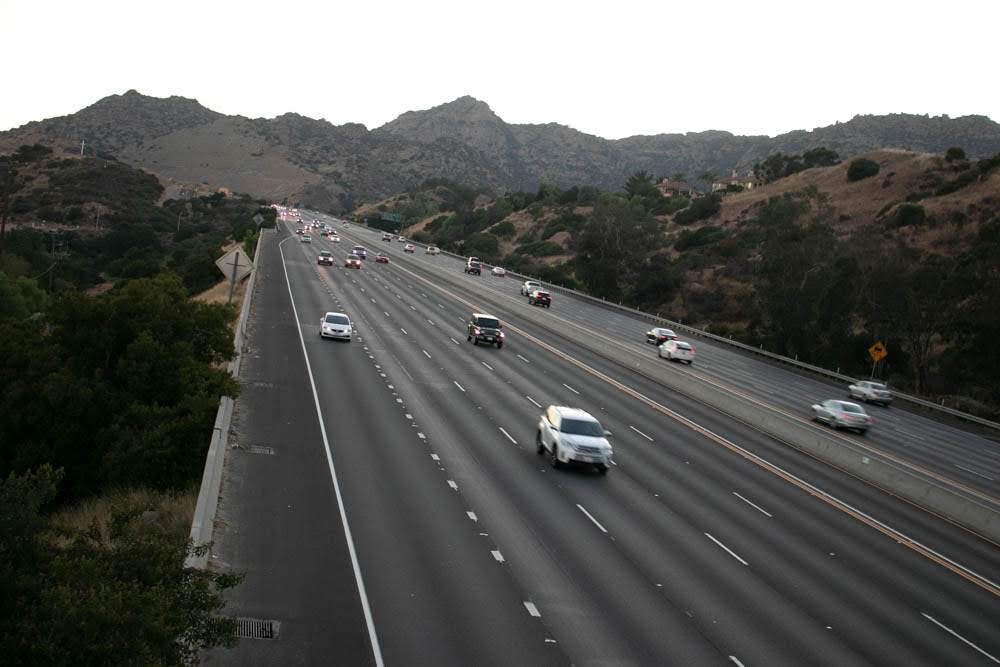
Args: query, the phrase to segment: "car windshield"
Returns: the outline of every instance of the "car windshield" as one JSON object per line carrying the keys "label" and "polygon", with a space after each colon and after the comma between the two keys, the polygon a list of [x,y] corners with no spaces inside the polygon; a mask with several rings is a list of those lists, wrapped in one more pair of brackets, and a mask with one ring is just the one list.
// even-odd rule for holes
{"label": "car windshield", "polygon": [[887,388],[885,385],[878,383],[871,382],[867,384],[871,388],[877,390],[886,390]]}
{"label": "car windshield", "polygon": [[328,257],[333,256],[331,255],[333,254],[328,251],[322,251],[321,254],[322,257]]}
{"label": "car windshield", "polygon": [[536,294],[537,297],[549,297],[550,295],[546,292],[541,291],[537,291]]}
{"label": "car windshield", "polygon": [[691,350],[692,348],[690,344],[683,342],[678,342],[677,344],[677,348],[680,349],[687,350]]}
{"label": "car windshield", "polygon": [[858,406],[852,404],[846,403],[841,403],[840,407],[844,412],[857,413],[863,413],[863,410]]}
{"label": "car windshield", "polygon": [[325,319],[326,323],[333,324],[339,324],[344,325],[349,324],[349,320],[346,316],[333,314],[328,314]]}
{"label": "car windshield", "polygon": [[493,318],[478,318],[476,322],[477,326],[485,328],[490,328],[499,329],[501,325],[500,325],[499,321]]}
{"label": "car windshield", "polygon": [[601,437],[605,434],[600,424],[596,421],[569,419],[563,419],[561,425],[561,431],[567,434]]}
{"label": "car windshield", "polygon": [[359,260],[360,258],[356,255],[353,254],[348,256],[348,260]]}

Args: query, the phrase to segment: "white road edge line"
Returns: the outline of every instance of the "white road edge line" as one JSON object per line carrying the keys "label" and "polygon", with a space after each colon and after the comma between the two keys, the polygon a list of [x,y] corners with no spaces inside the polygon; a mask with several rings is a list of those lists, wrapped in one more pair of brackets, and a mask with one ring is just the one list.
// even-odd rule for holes
{"label": "white road edge line", "polygon": [[542,408],[542,406],[531,397],[529,396],[525,396],[528,400],[538,408]]}
{"label": "white road edge line", "polygon": [[733,494],[740,499],[763,514],[770,518],[774,518],[771,514],[738,493],[734,491]]}
{"label": "white road edge line", "polygon": [[994,662],[1000,664],[1000,659],[999,659],[983,650],[973,643],[938,621],[936,619],[925,613],[921,612],[922,616],[929,620],[955,637],[959,639],[974,649]]}
{"label": "white road edge line", "polygon": [[639,430],[633,426],[629,425],[629,428],[640,435],[645,438],[650,442],[654,442],[653,438]]}
{"label": "white road edge line", "polygon": [[747,562],[727,547],[721,542],[705,531],[704,535],[706,536],[724,550],[735,559],[745,566],[749,565]]}
{"label": "white road edge line", "polygon": [[955,464],[956,469],[957,468],[978,476],[985,479],[992,481],[996,481],[994,478],[981,473],[969,468],[965,467],[961,465]]}
{"label": "white road edge line", "polygon": [[465,393],[466,390],[456,381],[453,381],[456,387],[464,393]]}
{"label": "white road edge line", "polygon": [[576,390],[568,385],[564,383],[561,384],[575,394],[580,395],[580,392]]}
{"label": "white road edge line", "polygon": [[533,617],[541,618],[541,615],[535,604],[529,601],[522,601],[529,614]]}
{"label": "white road edge line", "polygon": [[578,503],[575,505],[597,526],[603,533],[607,534],[608,531],[586,510],[583,506]]}
{"label": "white road edge line", "polygon": [[281,246],[282,242],[278,245],[287,287],[297,326],[301,346],[305,360],[326,455],[352,565],[358,589],[375,662],[378,667],[384,667],[384,663],[356,551],[348,521],[322,413],[321,407],[301,327],[298,323],[298,316]]}
{"label": "white road edge line", "polygon": [[731,655],[727,657],[739,667],[744,667],[743,663],[740,662],[735,656]]}
{"label": "white road edge line", "polygon": [[502,427],[498,427],[501,432],[514,444],[516,445],[518,444],[516,440]]}

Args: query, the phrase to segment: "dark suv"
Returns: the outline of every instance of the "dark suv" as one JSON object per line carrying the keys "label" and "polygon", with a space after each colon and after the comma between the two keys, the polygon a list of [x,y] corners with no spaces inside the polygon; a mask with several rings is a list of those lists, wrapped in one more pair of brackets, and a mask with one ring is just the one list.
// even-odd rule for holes
{"label": "dark suv", "polygon": [[551,306],[551,296],[548,292],[541,290],[535,290],[528,295],[528,303],[531,305],[536,305],[548,308]]}
{"label": "dark suv", "polygon": [[468,324],[468,333],[467,340],[472,341],[476,346],[481,342],[489,344],[495,344],[498,349],[503,347],[504,334],[501,330],[501,323],[497,318],[491,315],[480,313],[473,313]]}

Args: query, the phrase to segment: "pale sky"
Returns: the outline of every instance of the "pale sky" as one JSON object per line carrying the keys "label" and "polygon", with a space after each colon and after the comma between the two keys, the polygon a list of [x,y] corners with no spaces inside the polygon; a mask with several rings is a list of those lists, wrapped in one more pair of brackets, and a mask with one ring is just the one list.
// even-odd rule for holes
{"label": "pale sky", "polygon": [[467,94],[487,102],[499,116],[511,124],[556,122],[607,138],[716,129],[742,134],[775,134],[845,121],[857,114],[910,113],[953,116],[980,114],[1000,121],[996,42],[1000,23],[1000,2],[993,0],[936,2],[883,0],[698,2],[585,2],[438,0],[270,1],[0,0],[0,50],[4,94],[0,100],[0,130],[79,110],[105,96],[133,89],[148,95],[193,97],[215,112],[269,118],[289,111],[339,124],[358,121],[373,129],[406,111],[428,108]]}

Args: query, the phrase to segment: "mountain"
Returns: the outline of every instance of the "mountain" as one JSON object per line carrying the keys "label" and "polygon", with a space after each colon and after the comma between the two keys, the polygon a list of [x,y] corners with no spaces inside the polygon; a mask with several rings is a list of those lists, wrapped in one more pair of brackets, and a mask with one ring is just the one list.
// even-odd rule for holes
{"label": "mountain", "polygon": [[562,186],[589,185],[610,189],[620,188],[630,174],[640,169],[655,175],[711,171],[721,174],[748,167],[772,152],[798,153],[822,145],[847,156],[885,147],[940,153],[952,146],[961,146],[971,158],[1000,153],[1000,125],[981,115],[953,118],[900,114],[856,117],[850,121],[808,131],[796,131],[774,137],[734,135],[723,131],[645,136],[608,140],[557,124],[508,124],[482,101],[466,96],[427,110],[409,111],[373,131],[354,123],[339,125],[290,113],[269,120],[219,114],[183,97],[154,98],[132,91],[102,99],[75,114],[31,123],[0,133],[0,152],[11,152],[23,144],[43,143],[65,152],[79,152],[82,140],[88,153],[109,153],[164,178],[168,194],[191,185],[220,187],[337,212],[399,192],[434,176],[501,191],[535,189],[542,180]]}

